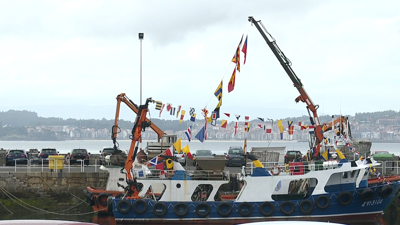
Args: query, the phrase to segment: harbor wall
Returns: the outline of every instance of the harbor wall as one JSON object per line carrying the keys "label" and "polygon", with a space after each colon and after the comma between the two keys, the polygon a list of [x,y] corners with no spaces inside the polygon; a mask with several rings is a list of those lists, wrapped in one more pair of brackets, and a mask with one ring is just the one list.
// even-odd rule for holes
{"label": "harbor wall", "polygon": [[88,172],[82,173],[78,172],[62,173],[40,172],[28,172],[30,173],[22,172],[5,172],[0,174],[0,188],[16,194],[31,194],[36,197],[52,198],[52,196],[63,194],[73,194],[83,198],[84,198],[83,191],[88,186],[105,188],[108,180],[108,173],[100,172]]}

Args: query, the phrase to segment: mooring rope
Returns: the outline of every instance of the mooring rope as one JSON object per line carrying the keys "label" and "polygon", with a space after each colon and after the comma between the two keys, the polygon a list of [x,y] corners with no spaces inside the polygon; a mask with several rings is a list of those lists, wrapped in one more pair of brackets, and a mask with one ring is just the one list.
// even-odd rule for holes
{"label": "mooring rope", "polygon": [[[0,190],[4,192],[3,193],[13,201],[22,207],[28,210],[36,212],[41,212],[51,214],[67,216],[68,215],[75,215],[75,216],[92,214],[96,212],[98,212],[102,210],[92,211],[94,212],[80,213],[73,213],[69,214],[56,212],[49,211],[38,208],[29,204],[18,198],[4,188],[0,186]],[[26,207],[28,206],[32,208],[30,208]],[[13,213],[10,211],[9,211],[9,212]],[[32,210],[35,209],[37,210]],[[81,204],[80,202],[79,204]]]}

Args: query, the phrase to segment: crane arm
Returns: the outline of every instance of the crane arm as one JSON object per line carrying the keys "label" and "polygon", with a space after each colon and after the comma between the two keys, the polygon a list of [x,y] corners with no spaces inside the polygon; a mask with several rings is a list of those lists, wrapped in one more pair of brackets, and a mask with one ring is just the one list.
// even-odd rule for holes
{"label": "crane arm", "polygon": [[138,144],[137,146],[138,141],[141,137],[141,132],[145,130],[145,128],[151,126],[151,122],[146,120],[146,116],[148,111],[148,103],[153,102],[152,98],[148,98],[144,105],[139,106],[137,115],[132,131],[132,139],[130,147],[124,167],[126,174],[126,181],[128,185],[129,192],[133,195],[129,198],[138,198],[138,192],[136,182],[133,177],[132,173],[133,163],[136,157],[138,149]]}
{"label": "crane arm", "polygon": [[319,153],[320,142],[321,143],[323,139],[323,134],[318,115],[317,110],[319,106],[314,104],[303,87],[303,85],[291,67],[291,62],[280,49],[275,40],[267,30],[264,26],[261,21],[256,21],[251,15],[248,19],[251,23],[255,25],[255,26],[262,36],[274,54],[289,77],[300,94],[295,100],[296,104],[300,101],[306,103],[307,107],[306,107],[308,112],[311,124],[315,126],[315,130],[314,134],[315,136],[315,140],[312,147],[317,147],[316,151],[314,152],[314,156],[317,156]]}
{"label": "crane arm", "polygon": [[[136,113],[137,115],[139,110],[137,105],[130,99],[127,97],[125,93],[121,93],[116,97],[117,101],[117,104],[116,113],[114,125],[112,129],[113,130],[112,135],[112,139],[114,143],[114,147],[116,144],[116,140],[118,132],[118,125],[120,108],[121,102],[125,103],[129,108]],[[158,139],[159,140],[165,133],[157,126],[153,123],[151,123],[150,127],[153,131],[157,133]],[[147,118],[146,117],[146,122],[150,122],[151,121]]]}

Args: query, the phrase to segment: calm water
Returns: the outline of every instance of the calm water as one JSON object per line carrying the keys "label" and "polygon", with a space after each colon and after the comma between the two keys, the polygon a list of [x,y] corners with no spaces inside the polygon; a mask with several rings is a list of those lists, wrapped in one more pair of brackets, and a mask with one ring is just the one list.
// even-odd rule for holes
{"label": "calm water", "polygon": [[[74,148],[85,148],[93,154],[98,154],[103,147],[108,147],[112,146],[112,140],[85,140],[83,141],[75,140],[73,141],[0,141],[0,148],[10,149],[19,148],[26,149],[35,148],[39,149],[51,147],[56,148],[61,153],[65,153],[69,152]],[[0,206],[0,220],[9,219],[52,219],[71,220],[85,222],[91,222],[104,225],[111,224],[116,224],[112,217],[98,217],[94,215],[76,216],[63,217],[53,216],[49,217],[49,214],[32,214],[28,213],[23,215],[9,214]],[[216,154],[224,154],[230,146],[243,146],[244,142],[242,141],[213,141],[207,140],[206,142],[202,143],[196,140],[189,143],[186,141],[182,141],[182,146],[188,144],[192,153],[199,149],[210,149]],[[249,150],[253,147],[262,147],[269,146],[274,147],[281,146],[285,146],[287,151],[294,149],[299,150],[305,153],[308,148],[308,142],[284,141],[275,141],[271,142],[265,141],[248,141],[247,145]],[[373,143],[371,149],[372,151],[379,150],[386,150],[396,155],[400,155],[400,143]],[[129,149],[131,142],[128,140],[123,140],[119,141],[120,149]],[[146,141],[143,141],[143,149],[146,145]]]}

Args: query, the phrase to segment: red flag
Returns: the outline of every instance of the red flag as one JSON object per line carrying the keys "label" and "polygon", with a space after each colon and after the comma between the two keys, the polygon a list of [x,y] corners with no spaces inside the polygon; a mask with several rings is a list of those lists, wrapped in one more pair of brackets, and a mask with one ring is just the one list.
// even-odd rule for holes
{"label": "red flag", "polygon": [[234,90],[235,84],[236,68],[235,68],[228,84],[228,93],[229,93]]}
{"label": "red flag", "polygon": [[154,167],[158,170],[160,170],[160,175],[163,175],[164,173],[164,162],[158,164]]}
{"label": "red flag", "polygon": [[230,117],[230,114],[228,113],[223,113],[228,117]]}
{"label": "red flag", "polygon": [[248,37],[247,35],[243,46],[242,51],[244,54],[244,60],[243,65],[244,65],[246,61],[247,51],[247,43]]}
{"label": "red flag", "polygon": [[272,129],[268,129],[267,127],[266,132],[267,133],[272,133]]}
{"label": "red flag", "polygon": [[245,116],[245,120],[248,121],[249,120],[249,116]]}
{"label": "red flag", "polygon": [[257,125],[261,128],[263,128],[261,124],[259,124]]}

